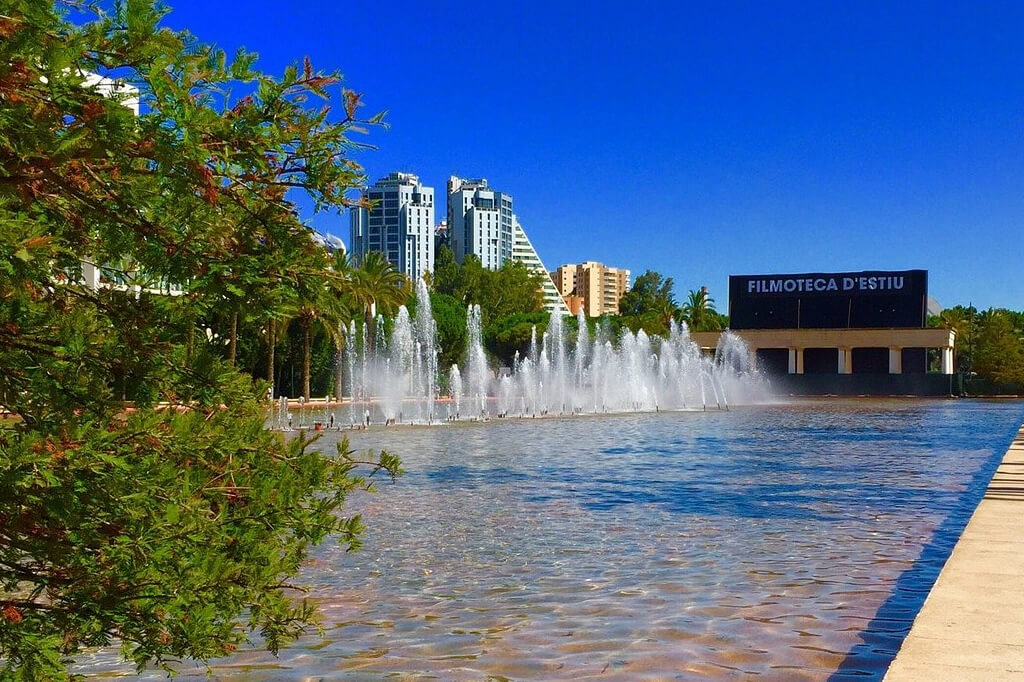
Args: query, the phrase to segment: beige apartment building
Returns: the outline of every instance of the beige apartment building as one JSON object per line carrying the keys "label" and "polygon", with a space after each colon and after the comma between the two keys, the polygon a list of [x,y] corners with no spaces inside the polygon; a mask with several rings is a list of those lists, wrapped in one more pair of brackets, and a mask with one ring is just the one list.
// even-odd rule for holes
{"label": "beige apartment building", "polygon": [[[595,317],[606,314],[618,314],[619,299],[629,290],[629,270],[605,266],[601,263],[589,261],[577,265],[573,264],[563,265],[550,275],[561,296],[567,300],[571,298],[578,300],[585,314],[589,317]],[[571,311],[577,306],[569,305]]]}

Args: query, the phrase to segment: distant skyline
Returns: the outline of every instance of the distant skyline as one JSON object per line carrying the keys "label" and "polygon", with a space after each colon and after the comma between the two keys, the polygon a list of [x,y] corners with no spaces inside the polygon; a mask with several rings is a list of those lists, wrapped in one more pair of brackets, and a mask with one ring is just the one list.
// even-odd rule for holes
{"label": "distant skyline", "polygon": [[[443,196],[447,176],[482,177],[515,197],[516,213],[548,269],[592,259],[631,271],[633,278],[650,268],[674,279],[677,300],[706,284],[720,311],[727,310],[729,275],[927,268],[930,295],[942,304],[1024,309],[1024,7],[1017,3],[741,3],[490,3],[349,3],[168,0],[172,11],[164,22],[232,52],[241,45],[260,54],[258,67],[272,74],[308,54],[317,68],[343,71],[346,86],[363,93],[367,116],[386,109],[390,127],[359,139],[379,149],[355,154],[371,182],[393,171],[413,172]],[[348,240],[347,215],[303,215],[315,227]]]}

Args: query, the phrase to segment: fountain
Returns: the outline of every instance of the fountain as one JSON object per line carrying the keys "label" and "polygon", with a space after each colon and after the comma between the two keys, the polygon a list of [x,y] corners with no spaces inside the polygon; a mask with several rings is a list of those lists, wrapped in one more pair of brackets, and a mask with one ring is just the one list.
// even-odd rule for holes
{"label": "fountain", "polygon": [[[766,384],[756,369],[746,344],[735,334],[724,333],[713,356],[702,353],[683,324],[671,323],[668,339],[651,338],[642,330],[634,334],[624,329],[616,340],[605,325],[591,332],[581,311],[573,340],[568,337],[562,313],[553,313],[541,338],[534,327],[526,354],[516,353],[512,367],[504,369],[498,377],[489,365],[483,344],[481,311],[477,304],[469,307],[467,321],[468,346],[464,366],[439,369],[437,333],[425,281],[417,281],[415,314],[401,306],[389,332],[380,316],[372,321],[376,333],[370,337],[367,324],[344,327],[345,351],[338,361],[342,375],[336,384],[349,401],[338,414],[324,414],[324,425],[357,425],[405,423],[430,424],[446,421],[613,412],[725,409],[731,404],[760,401],[768,396]],[[283,423],[279,412],[274,422],[280,428]],[[442,393],[440,378],[445,378],[447,385]]]}

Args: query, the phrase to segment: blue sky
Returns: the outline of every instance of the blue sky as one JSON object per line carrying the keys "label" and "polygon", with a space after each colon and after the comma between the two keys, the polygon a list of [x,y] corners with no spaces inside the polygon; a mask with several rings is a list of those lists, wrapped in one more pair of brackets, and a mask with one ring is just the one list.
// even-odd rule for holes
{"label": "blue sky", "polygon": [[[342,70],[347,86],[363,93],[367,115],[387,109],[389,126],[366,137],[378,150],[357,154],[372,180],[396,169],[416,173],[442,197],[447,176],[482,177],[514,196],[516,212],[548,268],[592,259],[640,273],[649,268],[675,278],[677,299],[706,284],[720,309],[726,309],[729,274],[927,268],[931,295],[945,305],[1024,308],[1024,3],[805,2],[605,3],[369,3],[172,0],[166,23],[233,52],[239,44],[260,53],[259,67],[273,74],[308,54],[318,68]],[[320,228],[348,239],[347,216],[308,216]]]}

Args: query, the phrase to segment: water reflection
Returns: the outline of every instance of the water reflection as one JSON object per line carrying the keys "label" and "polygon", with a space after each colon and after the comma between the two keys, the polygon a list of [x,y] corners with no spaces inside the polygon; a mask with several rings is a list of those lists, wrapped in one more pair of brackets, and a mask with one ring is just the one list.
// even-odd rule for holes
{"label": "water reflection", "polygon": [[[336,547],[321,547],[303,576],[323,608],[326,637],[309,636],[275,657],[253,650],[213,664],[215,677],[247,679],[365,678],[431,676],[447,679],[530,678],[694,679],[761,675],[776,679],[880,678],[1023,416],[1020,404],[956,402],[847,401],[829,404],[743,408],[731,412],[624,415],[421,428],[395,428],[349,434],[356,449],[385,447],[401,454],[408,473],[379,494],[354,499],[351,511],[362,511],[370,527],[362,553],[352,555]],[[112,651],[86,656],[81,671],[109,675],[121,670]],[[181,674],[205,675],[205,669],[184,663]]]}

